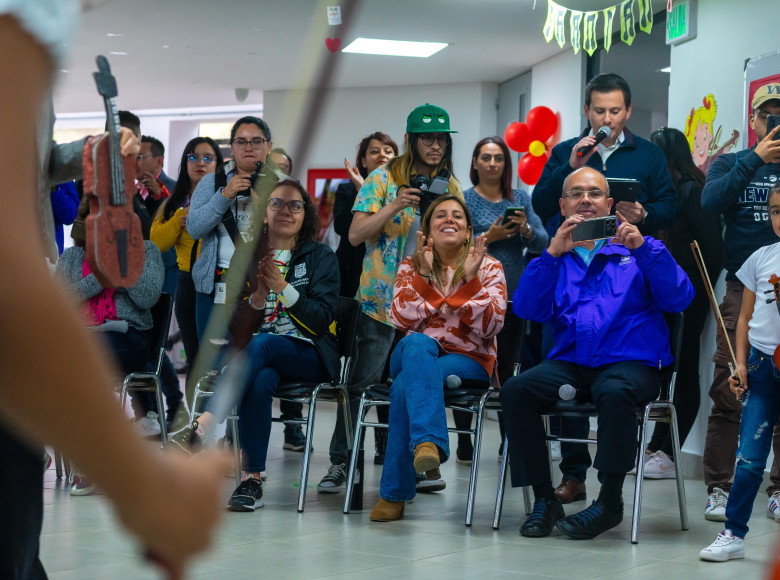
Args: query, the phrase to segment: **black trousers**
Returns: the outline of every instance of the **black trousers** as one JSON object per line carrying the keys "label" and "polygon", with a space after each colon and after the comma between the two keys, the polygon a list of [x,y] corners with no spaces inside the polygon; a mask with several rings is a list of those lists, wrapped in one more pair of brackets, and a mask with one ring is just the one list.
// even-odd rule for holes
{"label": "black trousers", "polygon": [[40,538],[43,515],[43,451],[31,448],[23,444],[0,423],[0,463],[3,467],[3,475],[0,479],[0,577],[4,580],[38,580],[48,578],[39,557]]}
{"label": "black trousers", "polygon": [[598,446],[594,464],[599,471],[609,473],[626,473],[634,466],[637,442],[637,407],[656,398],[660,387],[660,375],[659,370],[637,362],[624,362],[592,368],[579,366],[565,361],[545,360],[538,365],[509,380],[503,387],[500,394],[511,459],[512,486],[517,487],[551,482],[542,413],[550,408],[559,400],[558,389],[563,384],[570,384],[578,390],[578,396],[593,401],[598,410]]}

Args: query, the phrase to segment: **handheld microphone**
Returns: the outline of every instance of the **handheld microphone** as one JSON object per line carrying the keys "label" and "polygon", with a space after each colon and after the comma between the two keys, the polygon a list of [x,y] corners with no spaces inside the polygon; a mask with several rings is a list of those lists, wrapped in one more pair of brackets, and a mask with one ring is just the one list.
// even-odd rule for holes
{"label": "handheld microphone", "polygon": [[599,143],[604,140],[609,138],[612,133],[611,129],[607,126],[602,126],[595,135],[595,143],[589,146],[581,147],[577,150],[577,156],[582,157],[591,151]]}
{"label": "handheld microphone", "polygon": [[561,400],[567,401],[572,400],[576,397],[577,391],[575,387],[570,384],[564,384],[559,387],[558,393]]}

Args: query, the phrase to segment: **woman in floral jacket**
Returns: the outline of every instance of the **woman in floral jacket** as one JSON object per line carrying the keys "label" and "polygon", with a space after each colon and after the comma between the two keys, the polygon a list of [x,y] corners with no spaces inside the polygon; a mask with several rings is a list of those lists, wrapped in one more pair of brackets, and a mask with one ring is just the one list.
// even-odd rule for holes
{"label": "woman in floral jacket", "polygon": [[433,202],[423,218],[415,253],[404,260],[397,273],[390,316],[394,324],[409,333],[399,343],[391,356],[390,367],[392,382],[388,441],[380,488],[380,498],[370,516],[373,521],[390,521],[402,518],[406,501],[415,497],[415,473],[438,471],[441,459],[449,457],[449,449],[443,391],[446,378],[453,374],[462,379],[490,380],[494,373],[496,353],[496,336],[503,326],[507,298],[504,274],[500,263],[486,254],[486,242],[483,235],[474,240],[469,212],[463,201],[454,195],[442,195]]}

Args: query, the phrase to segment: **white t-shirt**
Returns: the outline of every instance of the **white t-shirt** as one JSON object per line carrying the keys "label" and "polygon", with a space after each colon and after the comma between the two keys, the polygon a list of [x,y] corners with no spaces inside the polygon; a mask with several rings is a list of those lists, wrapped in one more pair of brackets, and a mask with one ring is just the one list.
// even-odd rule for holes
{"label": "white t-shirt", "polygon": [[736,273],[737,277],[748,289],[756,294],[755,304],[748,334],[750,345],[771,357],[776,347],[780,344],[780,314],[774,300],[767,305],[767,299],[774,299],[774,287],[768,280],[774,274],[780,276],[780,242],[757,249]]}
{"label": "white t-shirt", "polygon": [[[232,201],[230,205],[230,211],[233,212],[238,232],[244,242],[249,241],[253,202],[252,198],[248,196],[239,196]],[[217,268],[228,268],[235,251],[235,246],[224,225],[220,222],[218,226],[218,245]]]}

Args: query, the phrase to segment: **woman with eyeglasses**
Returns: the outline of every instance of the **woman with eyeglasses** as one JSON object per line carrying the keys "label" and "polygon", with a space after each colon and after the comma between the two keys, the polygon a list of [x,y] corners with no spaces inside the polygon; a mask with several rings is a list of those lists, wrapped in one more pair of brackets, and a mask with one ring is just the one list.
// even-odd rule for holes
{"label": "woman with eyeglasses", "polygon": [[179,168],[179,175],[173,192],[158,210],[151,227],[151,239],[163,253],[175,245],[179,272],[175,300],[175,314],[181,331],[183,344],[188,364],[188,374],[191,369],[198,351],[198,337],[196,321],[195,290],[190,270],[200,251],[200,240],[195,241],[188,233],[186,226],[192,195],[197,185],[206,174],[213,173],[222,165],[223,159],[218,146],[210,137],[196,137],[188,142],[184,149]]}
{"label": "woman with eyeglasses", "polygon": [[[246,460],[244,467],[246,477],[232,495],[227,508],[233,511],[252,511],[263,506],[261,477],[265,468],[272,421],[272,399],[279,381],[329,381],[338,376],[340,365],[337,341],[330,328],[335,316],[339,287],[338,261],[332,249],[314,239],[319,227],[318,215],[309,195],[298,181],[287,179],[278,183],[271,193],[261,232],[255,243],[242,246],[233,257],[227,289],[230,331],[234,348],[243,350],[248,368],[239,409],[240,441]],[[216,422],[225,420],[207,411],[171,441],[186,452],[193,452],[202,447],[204,436]]]}
{"label": "woman with eyeglasses", "polygon": [[213,310],[217,318],[208,334],[210,338],[218,341],[225,338],[224,306],[226,297],[226,276],[233,254],[237,248],[252,237],[250,225],[257,192],[269,190],[279,179],[275,171],[265,165],[266,159],[273,146],[270,129],[263,119],[251,116],[240,118],[233,126],[230,135],[232,158],[214,173],[203,176],[192,194],[190,211],[187,217],[186,228],[193,239],[200,239],[200,254],[190,270],[196,293],[196,320],[201,352],[201,370],[211,369],[216,353],[202,351],[205,344],[204,334]]}

